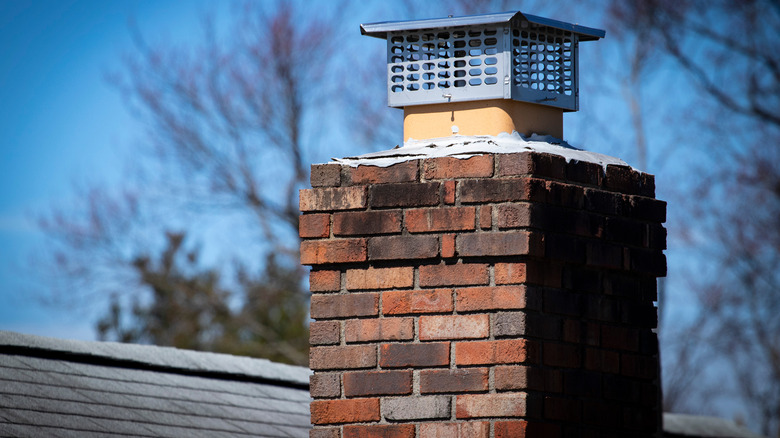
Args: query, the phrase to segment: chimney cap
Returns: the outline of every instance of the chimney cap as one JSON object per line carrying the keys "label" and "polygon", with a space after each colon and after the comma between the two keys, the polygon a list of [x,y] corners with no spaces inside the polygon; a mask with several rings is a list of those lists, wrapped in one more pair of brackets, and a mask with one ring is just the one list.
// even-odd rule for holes
{"label": "chimney cap", "polygon": [[428,19],[399,21],[391,21],[361,24],[361,34],[378,38],[386,39],[389,32],[421,30],[461,26],[486,25],[511,22],[516,19],[523,19],[534,24],[569,31],[578,35],[580,41],[595,41],[605,36],[605,30],[592,28],[529,14],[518,11],[508,11],[508,12]]}

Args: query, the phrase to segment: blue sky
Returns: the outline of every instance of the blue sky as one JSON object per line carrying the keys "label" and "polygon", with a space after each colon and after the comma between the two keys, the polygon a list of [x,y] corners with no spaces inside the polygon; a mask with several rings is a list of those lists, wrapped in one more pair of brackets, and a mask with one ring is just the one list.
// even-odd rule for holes
{"label": "blue sky", "polygon": [[197,29],[206,4],[201,2],[153,1],[38,1],[0,1],[0,152],[0,329],[81,339],[94,339],[92,323],[71,312],[60,312],[44,307],[34,297],[35,277],[45,274],[34,272],[26,262],[39,248],[40,236],[35,227],[35,217],[54,202],[65,202],[74,193],[73,184],[98,181],[110,181],[121,172],[123,155],[137,142],[140,127],[124,108],[121,95],[106,82],[105,75],[120,67],[121,55],[132,48],[128,19],[133,16],[142,32],[153,29],[164,38],[178,40]]}

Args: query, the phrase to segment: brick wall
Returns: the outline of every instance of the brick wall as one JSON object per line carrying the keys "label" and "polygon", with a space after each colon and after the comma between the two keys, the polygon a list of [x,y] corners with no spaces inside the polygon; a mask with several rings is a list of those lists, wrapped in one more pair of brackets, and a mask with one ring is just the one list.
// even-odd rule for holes
{"label": "brick wall", "polygon": [[656,277],[665,275],[665,203],[654,199],[654,178],[626,167],[571,161],[545,153],[527,152],[515,154],[478,155],[468,159],[442,158],[404,162],[385,168],[371,166],[313,165],[312,188],[300,192],[301,263],[311,266],[311,396],[312,437],[542,437],[653,436],[660,422],[656,325]]}

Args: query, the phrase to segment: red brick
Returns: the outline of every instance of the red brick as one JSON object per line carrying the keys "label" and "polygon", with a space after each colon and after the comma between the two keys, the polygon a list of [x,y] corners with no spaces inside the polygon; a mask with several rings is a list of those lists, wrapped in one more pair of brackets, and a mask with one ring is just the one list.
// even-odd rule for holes
{"label": "red brick", "polygon": [[577,368],[581,366],[582,362],[582,349],[579,345],[548,343],[544,343],[543,348],[543,361],[545,365],[559,367]]}
{"label": "red brick", "polygon": [[497,225],[499,229],[530,227],[532,226],[532,212],[537,204],[533,204],[525,202],[524,203],[502,204],[497,206],[498,211],[497,216]]}
{"label": "red brick", "polygon": [[333,232],[335,236],[401,233],[401,211],[395,210],[393,211],[375,211],[349,212],[337,213],[333,215]]}
{"label": "red brick", "polygon": [[531,350],[535,348],[532,342],[522,339],[511,339],[509,340],[459,342],[455,344],[455,361],[456,365],[484,365],[499,364],[522,363],[532,360],[535,355]]}
{"label": "red brick", "polygon": [[312,187],[330,187],[339,186],[341,181],[341,165],[328,163],[329,164],[315,164],[311,165],[311,169],[310,180]]}
{"label": "red brick", "polygon": [[485,230],[490,230],[492,227],[492,207],[489,205],[484,205],[480,207],[479,221],[479,225],[480,229]]}
{"label": "red brick", "polygon": [[630,217],[641,220],[658,223],[662,223],[666,221],[666,212],[667,202],[651,198],[632,196],[630,199]]}
{"label": "red brick", "polygon": [[368,368],[375,368],[377,361],[375,345],[354,345],[352,346],[340,346],[314,347],[310,348],[310,356],[309,365],[312,370],[355,369]]}
{"label": "red brick", "polygon": [[456,181],[451,180],[443,182],[443,196],[442,198],[444,203],[450,205],[455,203],[456,197]]}
{"label": "red brick", "polygon": [[391,183],[412,182],[418,180],[418,160],[413,160],[395,164],[387,167],[360,165],[355,168],[350,168],[351,183],[356,185],[369,184]]}
{"label": "red brick", "polygon": [[413,209],[405,211],[405,226],[410,233],[417,233],[439,231],[451,231],[474,230],[475,226],[476,211],[475,207],[441,207],[443,208],[419,209]]}
{"label": "red brick", "polygon": [[338,344],[340,340],[340,325],[338,321],[312,321],[309,328],[310,338],[310,345],[329,345]]}
{"label": "red brick", "polygon": [[602,166],[596,163],[592,163],[584,161],[572,160],[566,164],[566,179],[572,181],[582,183],[588,185],[597,186],[601,185],[604,174],[604,170]]}
{"label": "red brick", "polygon": [[419,438],[489,438],[490,422],[481,422],[469,421],[458,423],[424,423],[420,424],[419,434]]}
{"label": "red brick", "polygon": [[378,309],[379,297],[378,293],[352,293],[348,294],[314,294],[311,298],[311,318],[318,319],[347,317],[364,316],[373,316],[378,314]]}
{"label": "red brick", "polygon": [[496,263],[494,268],[495,280],[496,284],[502,285],[509,284],[517,284],[526,282],[526,263]]}
{"label": "red brick", "polygon": [[401,183],[399,184],[389,184],[375,185],[370,187],[370,205],[373,207],[401,207],[430,206],[439,204],[439,193],[440,183]]}
{"label": "red brick", "polygon": [[344,387],[344,392],[346,397],[355,397],[375,395],[402,395],[411,394],[412,390],[412,371],[365,371],[363,372],[351,372],[345,373],[343,377]]}
{"label": "red brick", "polygon": [[605,244],[598,242],[588,242],[586,248],[586,263],[591,266],[604,268],[619,269],[623,268],[623,247],[618,245]]}
{"label": "red brick", "polygon": [[526,268],[526,279],[528,283],[557,288],[562,288],[563,269],[561,264],[548,260],[543,261],[528,261]]}
{"label": "red brick", "polygon": [[526,393],[501,393],[499,394],[486,394],[458,395],[456,401],[456,418],[474,418],[497,417],[518,417],[526,415]]}
{"label": "red brick", "polygon": [[327,188],[305,189],[300,190],[299,197],[299,207],[302,212],[315,211],[350,210],[366,208],[367,204],[366,187],[345,187],[343,188]]}
{"label": "red brick", "polygon": [[341,272],[334,270],[314,270],[309,273],[310,292],[331,292],[340,290],[341,284]]}
{"label": "red brick", "polygon": [[369,398],[365,399],[323,400],[318,400],[312,401],[310,405],[311,415],[311,422],[314,424],[333,424],[363,422],[379,421],[380,417],[379,404],[379,398]]}
{"label": "red brick", "polygon": [[498,176],[510,176],[530,174],[559,179],[565,179],[566,160],[561,156],[547,153],[531,152],[522,152],[513,154],[502,154],[499,159],[498,172]]}
{"label": "red brick", "polygon": [[369,260],[403,260],[433,258],[437,257],[439,253],[439,239],[435,236],[427,236],[387,236],[370,238],[368,242],[368,256]]}
{"label": "red brick", "polygon": [[606,168],[606,174],[604,180],[604,187],[611,191],[615,191],[627,194],[634,194],[638,192],[638,173],[628,166],[608,164]]}
{"label": "red brick", "polygon": [[419,336],[420,340],[474,339],[487,338],[489,334],[489,329],[490,323],[489,316],[485,314],[479,315],[451,315],[421,316],[419,319]]}
{"label": "red brick", "polygon": [[468,285],[485,285],[489,283],[488,264],[455,264],[447,265],[445,264],[441,265],[426,265],[420,266],[419,270],[420,286],[425,287]]}
{"label": "red brick", "polygon": [[579,400],[549,396],[545,396],[544,403],[544,415],[546,419],[554,420],[558,421],[577,422],[581,421],[581,414],[582,408]]}
{"label": "red brick", "polygon": [[561,426],[556,424],[524,421],[510,421],[506,422],[495,422],[495,438],[531,438],[535,437],[554,438],[560,438],[562,436]]}
{"label": "red brick", "polygon": [[450,258],[455,257],[456,252],[455,251],[455,234],[443,234],[441,237],[441,257],[446,258]]}
{"label": "red brick", "polygon": [[396,425],[350,425],[344,427],[344,431],[343,438],[415,438],[415,426],[412,424],[398,424]]}
{"label": "red brick", "polygon": [[637,351],[639,344],[639,336],[638,331],[624,327],[612,326],[607,326],[605,325],[601,327],[601,345],[605,348],[618,350]]}
{"label": "red brick", "polygon": [[383,315],[402,314],[435,313],[447,313],[452,312],[453,308],[452,297],[452,291],[448,289],[439,289],[435,290],[396,291],[384,292],[382,295],[382,311]]}
{"label": "red brick", "polygon": [[533,308],[538,307],[533,300],[528,300],[528,292],[525,286],[493,286],[489,287],[484,287],[464,288],[456,290],[456,310],[459,312],[479,310],[520,309]]}
{"label": "red brick", "polygon": [[489,179],[467,180],[461,181],[458,185],[460,196],[461,203],[477,203],[500,202],[528,200],[529,188],[529,180],[524,179]]}
{"label": "red brick", "polygon": [[330,230],[330,214],[307,214],[299,216],[299,236],[302,238],[324,238],[329,236]]}
{"label": "red brick", "polygon": [[491,177],[493,174],[493,155],[478,155],[465,159],[461,159],[453,157],[443,157],[428,159],[423,161],[424,175],[426,179],[445,179],[456,178],[479,177]]}
{"label": "red brick", "polygon": [[413,318],[380,318],[378,319],[366,319],[350,320],[346,322],[345,331],[346,342],[351,343],[358,342],[402,340],[412,340],[414,336]]}
{"label": "red brick", "polygon": [[466,369],[430,370],[422,370],[420,373],[420,392],[424,394],[431,393],[450,393],[473,392],[488,391],[488,368],[468,368]]}
{"label": "red brick", "polygon": [[323,373],[320,372],[310,375],[310,395],[315,398],[337,398],[341,396],[340,373]]}
{"label": "red brick", "polygon": [[337,239],[333,240],[302,241],[301,245],[301,264],[308,265],[359,262],[366,261],[367,254],[366,243],[366,239]]}
{"label": "red brick", "polygon": [[541,243],[540,235],[531,233],[524,231],[514,231],[516,232],[462,234],[457,237],[457,249],[459,256],[472,256],[476,257],[485,256],[532,255],[539,256],[543,255],[543,246],[538,245]]}
{"label": "red brick", "polygon": [[411,287],[413,283],[413,267],[394,267],[392,268],[381,268],[353,269],[347,270],[346,277],[346,286],[348,290],[371,289],[387,289]]}
{"label": "red brick", "polygon": [[380,366],[384,368],[428,367],[441,366],[449,365],[449,358],[450,346],[449,342],[442,342],[438,343],[404,344],[382,344],[380,347]]}
{"label": "red brick", "polygon": [[494,368],[494,374],[495,386],[497,390],[544,390],[543,370],[539,368],[534,368],[522,365],[516,365],[514,366],[498,366]]}

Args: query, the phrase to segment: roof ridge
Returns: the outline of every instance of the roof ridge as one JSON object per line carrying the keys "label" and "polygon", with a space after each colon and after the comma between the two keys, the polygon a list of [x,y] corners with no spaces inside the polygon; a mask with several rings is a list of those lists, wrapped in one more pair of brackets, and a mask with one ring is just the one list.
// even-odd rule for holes
{"label": "roof ridge", "polygon": [[228,354],[196,351],[150,345],[128,344],[113,342],[68,340],[4,331],[0,331],[0,348],[4,353],[47,358],[54,358],[76,362],[135,369],[153,370],[177,374],[233,380],[259,382],[303,389],[308,389],[310,372],[309,368],[277,363],[264,359],[236,356]]}

